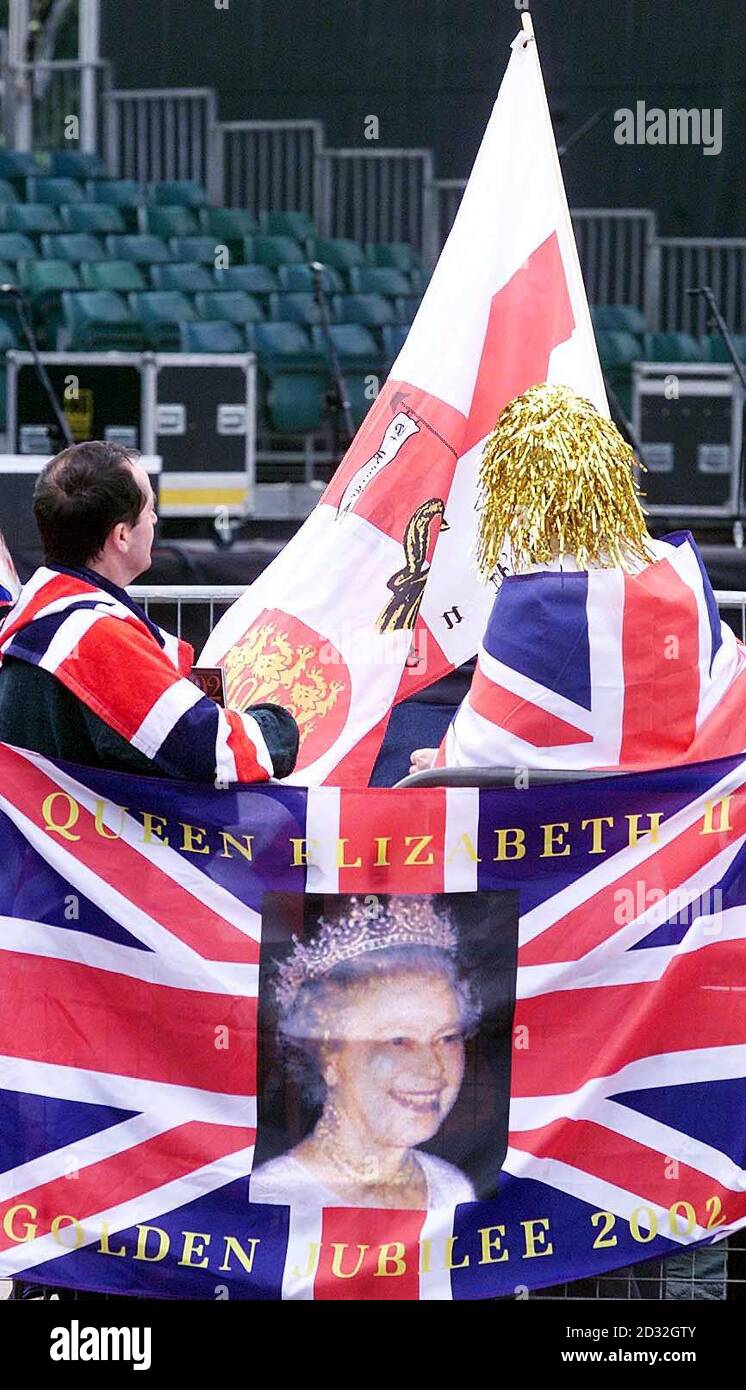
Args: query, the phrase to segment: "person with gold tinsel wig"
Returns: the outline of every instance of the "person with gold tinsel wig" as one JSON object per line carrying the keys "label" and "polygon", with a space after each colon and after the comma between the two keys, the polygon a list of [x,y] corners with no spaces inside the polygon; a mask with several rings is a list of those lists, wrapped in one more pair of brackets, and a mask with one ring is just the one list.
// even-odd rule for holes
{"label": "person with gold tinsel wig", "polygon": [[643,768],[714,758],[746,749],[746,652],[721,619],[700,554],[689,532],[677,532],[657,542],[648,534],[636,479],[634,453],[610,420],[567,386],[544,384],[532,387],[506,405],[485,448],[480,469],[480,519],[476,560],[482,580],[499,584],[468,695],[459,707],[439,750],[419,749],[412,756],[412,772],[434,765],[545,768]]}

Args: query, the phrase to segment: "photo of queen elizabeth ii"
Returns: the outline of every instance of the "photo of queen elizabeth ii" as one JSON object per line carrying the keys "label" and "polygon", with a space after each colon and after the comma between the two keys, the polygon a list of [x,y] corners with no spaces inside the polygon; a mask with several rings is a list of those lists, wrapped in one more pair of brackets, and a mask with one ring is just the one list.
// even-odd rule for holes
{"label": "photo of queen elizabeth ii", "polygon": [[277,1059],[288,1079],[297,1085],[312,1123],[303,1136],[266,1161],[259,1146],[257,1166],[250,1180],[250,1200],[257,1203],[414,1209],[444,1208],[476,1199],[472,1178],[461,1166],[431,1150],[461,1097],[467,1068],[467,1049],[478,1033],[483,1009],[480,986],[474,970],[465,970],[454,915],[433,896],[369,897],[327,899],[328,908],[276,963],[273,975]]}

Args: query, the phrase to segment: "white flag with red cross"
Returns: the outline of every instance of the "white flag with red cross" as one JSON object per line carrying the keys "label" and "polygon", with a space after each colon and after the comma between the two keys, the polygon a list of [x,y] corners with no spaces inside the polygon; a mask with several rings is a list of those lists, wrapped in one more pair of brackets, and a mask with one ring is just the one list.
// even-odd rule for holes
{"label": "white flag with red cross", "polygon": [[302,740],[294,782],[366,785],[394,704],[444,676],[477,652],[494,598],[494,588],[478,581],[474,559],[478,470],[484,443],[505,403],[531,385],[547,380],[572,386],[607,413],[606,398],[555,145],[536,46],[529,21],[513,43],[510,61],[455,221],[402,351],[319,504],[293,539],[215,627],[200,660],[225,666],[229,704],[239,707],[266,699],[286,705],[298,719]]}

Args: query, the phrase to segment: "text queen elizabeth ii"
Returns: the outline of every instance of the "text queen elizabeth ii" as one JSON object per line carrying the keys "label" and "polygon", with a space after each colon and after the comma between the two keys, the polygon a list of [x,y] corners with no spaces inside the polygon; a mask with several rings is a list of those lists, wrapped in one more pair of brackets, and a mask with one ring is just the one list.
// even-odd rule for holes
{"label": "text queen elizabeth ii", "polygon": [[457,966],[457,937],[452,923],[426,898],[391,897],[388,901],[347,899],[338,919],[321,918],[318,932],[307,946],[298,942],[277,973],[278,1031],[288,1065],[299,1071],[322,1111],[314,1129],[294,1148],[261,1166],[250,1181],[251,1202],[309,1206],[384,1207],[419,1210],[448,1207],[475,1199],[471,1183],[458,1168],[416,1147],[435,1136],[458,1097],[464,1074],[465,1039],[478,1022],[478,1007]]}

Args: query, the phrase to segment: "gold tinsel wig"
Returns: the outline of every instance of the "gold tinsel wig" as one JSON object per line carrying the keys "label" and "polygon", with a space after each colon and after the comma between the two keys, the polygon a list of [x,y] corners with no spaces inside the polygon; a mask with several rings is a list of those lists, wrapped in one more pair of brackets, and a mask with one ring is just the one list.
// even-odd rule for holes
{"label": "gold tinsel wig", "polygon": [[480,522],[476,561],[482,578],[488,579],[494,572],[506,543],[511,551],[511,566],[517,573],[532,564],[550,562],[555,556],[573,555],[582,570],[591,566],[629,568],[633,560],[650,561],[649,539],[633,468],[635,456],[611,420],[601,415],[592,403],[566,386],[543,383],[529,389],[506,404],[485,447],[480,470]]}

